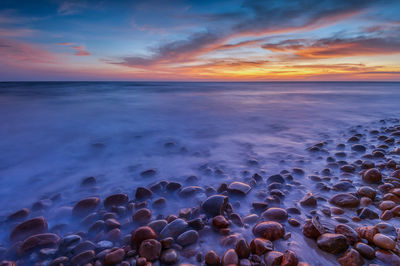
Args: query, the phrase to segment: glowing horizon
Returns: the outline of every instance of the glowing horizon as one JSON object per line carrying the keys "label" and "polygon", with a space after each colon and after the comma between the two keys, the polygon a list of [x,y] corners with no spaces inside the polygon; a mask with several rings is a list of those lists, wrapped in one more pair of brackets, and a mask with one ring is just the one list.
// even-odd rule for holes
{"label": "glowing horizon", "polygon": [[0,81],[39,80],[88,80],[213,81],[331,81],[400,81],[400,2],[388,0],[364,1],[359,0],[339,1],[330,0],[326,1],[307,0],[262,2],[254,0],[212,1],[157,0],[139,1],[84,1],[64,0],[16,1],[5,0],[0,3]]}

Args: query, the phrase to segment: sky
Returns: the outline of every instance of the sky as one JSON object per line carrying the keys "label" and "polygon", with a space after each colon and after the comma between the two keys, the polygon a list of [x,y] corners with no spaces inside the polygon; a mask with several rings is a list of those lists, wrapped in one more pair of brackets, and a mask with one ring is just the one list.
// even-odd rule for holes
{"label": "sky", "polygon": [[353,80],[400,81],[400,0],[267,0],[213,0],[190,1],[180,0],[97,0],[0,0],[0,81],[59,80],[89,80],[210,81],[345,81]]}

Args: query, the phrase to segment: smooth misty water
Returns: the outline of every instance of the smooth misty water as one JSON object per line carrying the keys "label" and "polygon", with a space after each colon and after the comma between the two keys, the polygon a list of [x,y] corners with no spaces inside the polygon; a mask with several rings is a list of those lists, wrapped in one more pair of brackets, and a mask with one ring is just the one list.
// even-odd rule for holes
{"label": "smooth misty water", "polygon": [[[195,175],[200,179],[194,184],[201,186],[214,185],[235,180],[244,180],[255,172],[271,175],[301,163],[307,155],[305,148],[323,139],[340,138],[350,126],[373,124],[381,119],[400,117],[400,83],[137,83],[81,83],[0,83],[0,215],[6,215],[18,208],[29,207],[37,200],[61,193],[61,200],[54,207],[66,205],[71,206],[82,197],[95,194],[103,197],[115,191],[129,192],[131,196],[137,186],[150,184],[160,180],[174,180],[184,183],[188,176]],[[174,213],[182,207],[194,207],[193,200],[183,201],[177,198],[168,203],[163,215]],[[82,178],[94,175],[98,180],[98,190],[94,192],[79,189]],[[157,176],[144,178],[139,175],[141,171],[152,168],[157,169]],[[248,208],[241,208],[238,212],[244,215],[248,214]],[[310,162],[317,167],[322,166],[322,162]],[[301,233],[292,235],[297,241]],[[311,252],[308,257],[318,256]]]}
{"label": "smooth misty water", "polygon": [[[100,180],[100,186],[105,194],[116,187],[133,188],[139,184],[147,184],[158,179],[169,179],[180,180],[193,174],[203,178],[204,184],[214,184],[240,177],[240,172],[249,168],[247,161],[253,158],[259,160],[259,167],[270,173],[281,170],[278,163],[289,155],[302,155],[306,145],[320,140],[322,136],[335,136],[348,126],[368,123],[379,119],[398,116],[400,111],[400,83],[69,83],[0,83],[0,199],[1,213],[12,207],[22,207],[45,194],[60,191],[72,186],[77,186],[84,176],[97,176]],[[228,176],[217,178],[208,178],[198,167],[206,163],[223,168]],[[145,180],[137,174],[148,168],[155,168],[159,171],[157,177]],[[174,142],[173,146],[164,144]]]}

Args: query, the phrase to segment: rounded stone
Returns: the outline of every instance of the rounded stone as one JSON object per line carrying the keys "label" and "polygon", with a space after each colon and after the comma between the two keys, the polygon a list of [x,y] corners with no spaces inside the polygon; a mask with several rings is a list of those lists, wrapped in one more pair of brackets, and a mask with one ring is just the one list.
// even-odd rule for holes
{"label": "rounded stone", "polygon": [[163,239],[169,237],[176,238],[181,234],[186,231],[189,227],[187,223],[187,222],[182,219],[179,218],[174,220],[173,221],[166,225],[160,233],[160,239]]}
{"label": "rounded stone", "polygon": [[374,235],[373,239],[373,243],[377,246],[384,249],[391,250],[395,248],[396,247],[396,243],[394,240],[384,234],[378,233]]}
{"label": "rounded stone", "polygon": [[335,227],[335,233],[337,234],[341,234],[345,236],[347,240],[350,245],[353,245],[360,240],[360,239],[357,233],[354,229],[349,226],[345,224],[337,224]]}
{"label": "rounded stone", "polygon": [[281,266],[297,266],[299,261],[297,255],[294,251],[288,250],[286,250],[283,255],[282,262],[281,261]]}
{"label": "rounded stone", "polygon": [[161,257],[160,259],[163,264],[167,265],[171,265],[175,264],[178,260],[178,253],[173,249],[167,249],[162,252]]}
{"label": "rounded stone", "polygon": [[280,223],[273,221],[268,221],[264,222],[261,222],[255,225],[252,230],[253,234],[257,237],[262,237],[268,240],[274,241],[275,240],[279,239],[283,236],[285,232],[284,228]]}
{"label": "rounded stone", "polygon": [[222,266],[234,265],[238,265],[239,261],[238,255],[236,253],[234,249],[228,249],[224,254],[222,258]]}
{"label": "rounded stone", "polygon": [[256,238],[252,240],[250,244],[250,248],[252,253],[257,255],[260,256],[267,252],[272,251],[273,249],[273,243],[270,241],[263,238]]}
{"label": "rounded stone", "polygon": [[71,258],[71,265],[76,266],[81,265],[85,265],[93,261],[95,257],[95,252],[92,250],[87,250]]}
{"label": "rounded stone", "polygon": [[100,199],[97,197],[90,197],[83,199],[76,203],[74,207],[73,208],[72,213],[74,216],[78,216],[80,217],[85,216],[96,210],[100,203]]}
{"label": "rounded stone", "polygon": [[31,236],[24,240],[22,244],[19,249],[20,254],[23,255],[35,249],[46,248],[52,248],[57,247],[57,246],[61,239],[58,235],[51,233],[42,233],[44,234],[39,234]]}
{"label": "rounded stone", "polygon": [[198,231],[193,230],[189,230],[179,235],[177,239],[177,243],[181,245],[182,246],[186,246],[194,243],[198,240],[199,236],[197,232]]}
{"label": "rounded stone", "polygon": [[150,210],[146,208],[144,208],[137,210],[134,214],[132,218],[134,219],[132,220],[138,223],[146,223],[150,221],[152,214],[151,210]]}
{"label": "rounded stone", "polygon": [[215,227],[220,229],[221,228],[225,228],[229,227],[230,223],[229,222],[224,216],[220,215],[216,216],[212,219],[212,222]]}
{"label": "rounded stone", "polygon": [[284,254],[280,252],[276,251],[269,251],[264,257],[264,262],[265,262],[267,266],[277,266],[281,265],[281,264],[283,257]]}
{"label": "rounded stone", "polygon": [[208,215],[213,217],[219,215],[223,214],[227,206],[228,202],[228,197],[223,195],[214,195],[209,197],[202,203],[201,207],[204,212]]}
{"label": "rounded stone", "polygon": [[251,190],[251,187],[247,184],[240,182],[236,181],[231,183],[230,183],[227,189],[228,189],[228,192],[239,195],[244,196]]}
{"label": "rounded stone", "polygon": [[48,228],[47,220],[43,217],[37,217],[26,221],[19,224],[12,230],[9,238],[11,242],[15,242],[21,240],[23,240],[30,236],[47,232]]}
{"label": "rounded stone", "polygon": [[250,248],[246,240],[245,239],[241,239],[236,243],[235,248],[235,250],[237,254],[240,259],[247,258],[249,257],[250,253]]}
{"label": "rounded stone", "polygon": [[113,206],[122,206],[127,204],[129,200],[129,198],[127,194],[121,193],[117,193],[119,194],[114,194],[107,197],[104,201],[104,206],[108,209],[109,209]]}
{"label": "rounded stone", "polygon": [[337,194],[330,198],[329,202],[334,205],[341,207],[348,207],[350,208],[359,206],[360,202],[359,199],[351,194],[347,193],[339,193],[341,194]]}
{"label": "rounded stone", "polygon": [[138,252],[140,256],[146,258],[146,260],[150,261],[154,261],[158,259],[160,257],[162,245],[161,247],[161,243],[154,239],[146,239],[148,240],[144,240],[140,245]]}
{"label": "rounded stone", "polygon": [[329,253],[336,254],[340,253],[344,251],[348,248],[347,240],[345,236],[341,234],[337,234],[325,233],[318,237],[317,242],[318,247],[324,251]]}
{"label": "rounded stone", "polygon": [[373,198],[374,200],[376,196],[376,192],[375,189],[372,188],[368,186],[363,186],[359,188],[357,192],[359,196],[367,197],[373,200]]}
{"label": "rounded stone", "polygon": [[375,250],[370,246],[364,243],[360,242],[358,242],[357,244],[356,242],[355,248],[364,258],[369,259],[374,259],[375,257]]}
{"label": "rounded stone", "polygon": [[138,187],[136,190],[135,194],[135,198],[138,200],[144,200],[152,197],[153,194],[152,191],[144,187]]}
{"label": "rounded stone", "polygon": [[360,266],[364,264],[364,261],[360,254],[357,250],[353,249],[350,249],[344,253],[342,257],[338,258],[337,260],[341,266],[350,266],[352,265],[357,266],[361,265]]}
{"label": "rounded stone", "polygon": [[125,256],[125,250],[121,248],[120,248],[118,249],[117,249],[108,253],[104,258],[104,263],[107,265],[115,265],[121,263]]}
{"label": "rounded stone", "polygon": [[385,264],[383,265],[400,265],[400,257],[389,251],[385,250],[377,250],[375,253],[376,258],[382,262]]}
{"label": "rounded stone", "polygon": [[281,208],[273,207],[268,209],[261,214],[262,217],[267,220],[276,221],[282,222],[287,220],[288,216],[288,215],[287,211]]}
{"label": "rounded stone", "polygon": [[300,204],[303,206],[310,207],[315,207],[317,205],[317,201],[315,197],[314,197],[312,193],[308,193],[300,200]]}
{"label": "rounded stone", "polygon": [[306,237],[315,239],[325,232],[325,230],[323,226],[322,226],[317,218],[313,218],[306,221],[305,225],[303,227],[302,231],[304,235]]}
{"label": "rounded stone", "polygon": [[378,183],[382,180],[382,176],[379,170],[375,168],[371,168],[371,169],[366,170],[363,175],[362,178],[364,182],[372,184],[377,183]]}
{"label": "rounded stone", "polygon": [[211,250],[210,250],[206,253],[205,258],[205,263],[210,266],[218,266],[220,263],[220,259],[218,255],[215,251]]}
{"label": "rounded stone", "polygon": [[131,243],[132,247],[140,247],[141,242],[148,239],[157,239],[157,235],[156,233],[151,227],[147,226],[143,226],[138,228],[132,233],[131,238]]}

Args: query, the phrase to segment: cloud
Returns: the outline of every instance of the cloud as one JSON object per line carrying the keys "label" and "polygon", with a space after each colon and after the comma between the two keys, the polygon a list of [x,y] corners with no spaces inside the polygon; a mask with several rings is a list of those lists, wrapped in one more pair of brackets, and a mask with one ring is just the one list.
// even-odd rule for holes
{"label": "cloud", "polygon": [[53,54],[48,52],[44,49],[42,47],[23,42],[21,41],[5,39],[0,38],[0,56],[2,59],[2,63],[14,65],[17,64],[23,64],[30,63],[38,64],[54,63],[57,61],[57,57]]}
{"label": "cloud", "polygon": [[358,56],[363,56],[380,55],[400,53],[400,38],[378,38],[359,37],[355,38],[328,38],[317,40],[294,39],[282,41],[278,43],[268,44],[262,45],[262,48],[279,53],[288,53],[303,59],[317,59],[334,58]]}
{"label": "cloud", "polygon": [[78,45],[72,42],[60,42],[62,43],[58,43],[58,45],[67,46],[71,47],[75,52],[74,55],[79,56],[88,56],[92,54],[89,51],[85,50],[85,46],[81,45]]}
{"label": "cloud", "polygon": [[66,1],[62,2],[57,11],[58,14],[61,15],[73,15],[81,12],[87,5],[85,1],[81,0],[82,1]]}

